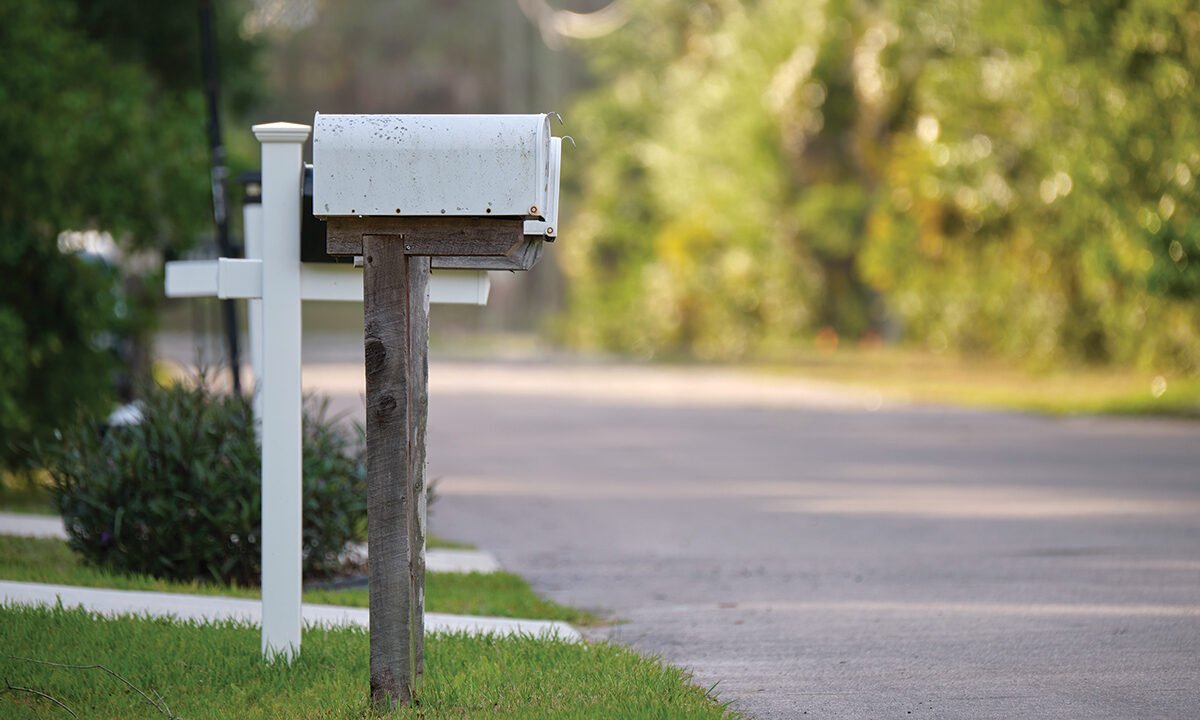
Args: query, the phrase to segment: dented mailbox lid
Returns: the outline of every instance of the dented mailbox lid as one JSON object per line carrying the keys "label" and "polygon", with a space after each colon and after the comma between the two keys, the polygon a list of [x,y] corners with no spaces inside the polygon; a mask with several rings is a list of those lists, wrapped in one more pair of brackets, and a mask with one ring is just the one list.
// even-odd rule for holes
{"label": "dented mailbox lid", "polygon": [[544,221],[550,195],[551,137],[548,115],[318,115],[314,119],[313,148],[315,216],[430,216],[517,217]]}

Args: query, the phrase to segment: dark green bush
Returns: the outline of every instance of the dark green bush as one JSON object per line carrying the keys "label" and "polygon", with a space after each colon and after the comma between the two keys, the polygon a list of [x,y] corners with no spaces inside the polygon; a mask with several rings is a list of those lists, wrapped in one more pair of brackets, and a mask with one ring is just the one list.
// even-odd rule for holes
{"label": "dark green bush", "polygon": [[[152,388],[145,395],[140,425],[105,428],[101,419],[85,419],[40,454],[53,480],[55,502],[66,524],[70,545],[90,562],[124,572],[149,574],[161,578],[257,584],[260,578],[260,538],[261,514],[260,457],[249,398],[214,392],[203,375],[194,383]],[[325,416],[325,405],[308,402],[304,420],[304,486],[303,561],[306,575],[322,575],[334,570],[345,543],[364,537],[366,512],[365,457],[361,435],[352,437]]]}

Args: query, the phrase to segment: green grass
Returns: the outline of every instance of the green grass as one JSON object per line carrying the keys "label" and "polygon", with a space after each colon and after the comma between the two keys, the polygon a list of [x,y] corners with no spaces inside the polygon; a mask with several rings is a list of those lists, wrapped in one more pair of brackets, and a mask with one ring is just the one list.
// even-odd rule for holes
{"label": "green grass", "polygon": [[988,360],[973,360],[891,348],[863,350],[839,350],[825,353],[814,351],[801,355],[786,366],[771,366],[767,371],[838,382],[878,390],[884,397],[913,401],[1020,410],[1051,414],[1079,414],[1155,415],[1200,418],[1200,377],[1114,369],[1076,368],[1037,372]]}
{"label": "green grass", "polygon": [[[301,657],[291,665],[261,661],[258,629],[234,621],[207,625],[141,618],[104,619],[77,609],[0,607],[0,677],[12,686],[35,690],[62,702],[81,718],[162,718],[167,716],[103,670],[66,669],[17,659],[26,657],[53,663],[102,666],[120,675],[151,698],[161,698],[174,716],[194,720],[211,718],[324,719],[379,717],[369,709],[369,637],[359,628],[306,629]],[[692,684],[685,672],[608,643],[576,644],[527,638],[473,638],[462,635],[433,635],[427,640],[424,678],[415,709],[403,709],[389,716],[403,718],[578,718],[633,719],[649,718],[712,719],[736,717]],[[20,690],[0,694],[0,717],[66,719],[67,713],[44,698]]]}
{"label": "green grass", "polygon": [[[426,577],[426,601],[428,611],[473,615],[489,615],[533,619],[561,620],[577,625],[595,625],[600,620],[593,614],[561,605],[537,596],[522,577],[508,572],[488,573],[429,573]],[[368,603],[367,589],[363,588],[350,590],[310,591],[305,593],[305,600],[309,602],[367,607]]]}
{"label": "green grass", "polygon": [[[186,583],[163,580],[141,575],[125,575],[86,564],[61,540],[0,536],[0,578],[8,580],[118,589],[186,593],[251,598],[259,597],[259,589],[193,582]],[[436,612],[536,619],[560,620],[579,625],[597,624],[600,620],[590,613],[557,604],[538,596],[523,578],[509,572],[492,573],[429,573],[426,577],[426,610]],[[311,590],[304,593],[305,602],[356,607],[368,607],[368,594],[365,588],[336,590]]]}

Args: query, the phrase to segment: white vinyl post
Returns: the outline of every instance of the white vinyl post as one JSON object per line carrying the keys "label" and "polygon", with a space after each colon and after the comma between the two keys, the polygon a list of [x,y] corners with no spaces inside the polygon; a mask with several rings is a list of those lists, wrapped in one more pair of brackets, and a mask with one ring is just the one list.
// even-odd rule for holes
{"label": "white vinyl post", "polygon": [[[261,384],[263,373],[262,353],[263,349],[262,336],[262,301],[258,298],[249,298],[247,302],[247,309],[249,348],[252,373],[255,384],[252,403],[256,431],[261,442],[262,397]],[[259,202],[244,202],[243,207],[243,226],[246,258],[261,260],[263,256],[262,242],[263,224],[263,215],[261,197]]]}
{"label": "white vinyl post", "polygon": [[299,246],[303,173],[302,150],[311,126],[288,123],[256,124],[252,129],[262,145],[262,368],[271,367],[270,375],[259,380],[262,403],[262,648],[265,656],[294,659],[300,651],[302,620],[302,499],[301,270]]}

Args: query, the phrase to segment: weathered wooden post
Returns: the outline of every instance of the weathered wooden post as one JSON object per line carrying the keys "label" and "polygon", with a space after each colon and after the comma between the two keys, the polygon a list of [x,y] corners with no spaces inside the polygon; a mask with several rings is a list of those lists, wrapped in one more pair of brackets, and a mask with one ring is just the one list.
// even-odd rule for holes
{"label": "weathered wooden post", "polygon": [[384,708],[411,701],[423,671],[424,563],[426,519],[425,440],[427,410],[428,286],[431,267],[528,269],[540,254],[542,240],[557,229],[536,228],[537,235],[526,238],[526,222],[552,222],[551,202],[557,203],[557,145],[553,144],[546,115],[472,116],[316,115],[314,137],[314,214],[327,220],[328,254],[362,256],[367,407],[368,537],[370,564],[371,693],[374,704]]}

